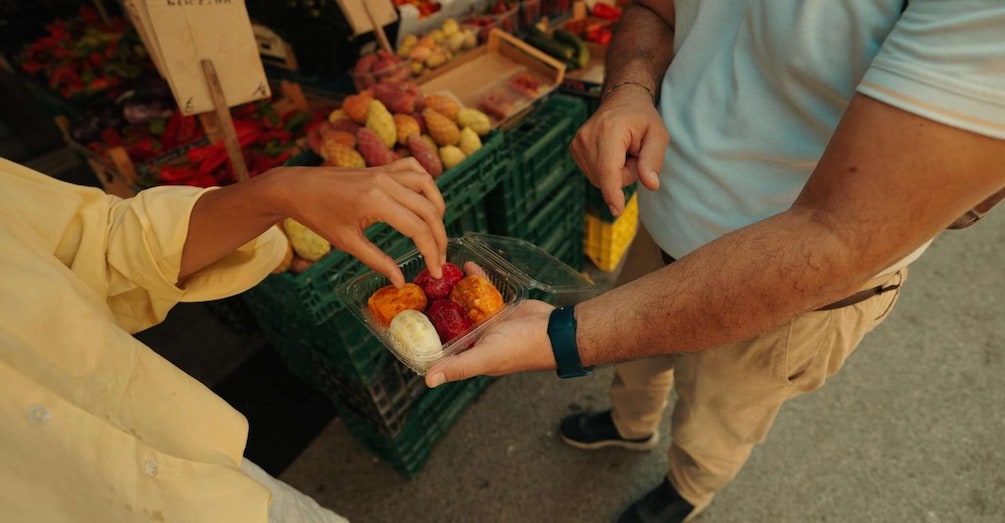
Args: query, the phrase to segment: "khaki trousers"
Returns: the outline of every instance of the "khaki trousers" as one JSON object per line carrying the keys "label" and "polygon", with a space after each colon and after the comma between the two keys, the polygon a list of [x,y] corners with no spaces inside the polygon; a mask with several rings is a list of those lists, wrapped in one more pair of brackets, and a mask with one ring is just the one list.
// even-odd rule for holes
{"label": "khaki trousers", "polygon": [[[658,429],[672,387],[676,386],[677,398],[672,415],[668,478],[684,498],[700,509],[709,504],[714,494],[732,480],[747,460],[754,445],[763,441],[784,401],[818,388],[839,369],[864,336],[885,319],[892,309],[900,290],[893,290],[840,309],[806,313],[777,328],[751,339],[699,352],[649,358],[616,365],[614,379],[609,391],[614,422],[620,434],[627,438],[646,438]],[[623,284],[664,266],[659,248],[641,225],[616,284]],[[904,282],[906,268],[890,276],[869,282],[863,289]]]}

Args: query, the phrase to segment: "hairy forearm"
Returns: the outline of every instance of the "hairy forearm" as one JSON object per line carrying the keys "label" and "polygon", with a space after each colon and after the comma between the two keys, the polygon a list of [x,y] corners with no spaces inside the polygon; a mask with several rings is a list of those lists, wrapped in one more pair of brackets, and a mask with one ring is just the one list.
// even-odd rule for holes
{"label": "hairy forearm", "polygon": [[[665,2],[634,2],[626,7],[617,25],[606,54],[605,63],[605,93],[612,86],[618,83],[627,81],[640,83],[652,89],[654,96],[658,96],[659,88],[673,55],[673,7]],[[657,10],[645,4],[660,4]]]}
{"label": "hairy forearm", "polygon": [[857,95],[810,179],[791,209],[719,238],[659,271],[577,306],[578,336],[583,364],[597,364],[667,353],[701,350],[745,339],[782,324],[793,317],[853,294],[871,278],[939,233],[963,212],[1005,186],[1005,173],[999,167],[1005,160],[1005,141],[984,137],[942,125]]}
{"label": "hairy forearm", "polygon": [[224,257],[263,233],[283,218],[283,191],[277,189],[281,183],[282,170],[274,170],[242,183],[228,186],[205,194],[196,202],[191,213],[187,239],[183,251],[178,279],[179,283],[197,271]]}
{"label": "hairy forearm", "polygon": [[578,305],[577,310],[581,356],[586,364],[606,363],[668,353],[694,351],[744,339],[781,324],[794,316],[850,294],[873,275],[868,268],[857,264],[844,244],[826,227],[797,212],[787,212],[730,234],[647,276]]}

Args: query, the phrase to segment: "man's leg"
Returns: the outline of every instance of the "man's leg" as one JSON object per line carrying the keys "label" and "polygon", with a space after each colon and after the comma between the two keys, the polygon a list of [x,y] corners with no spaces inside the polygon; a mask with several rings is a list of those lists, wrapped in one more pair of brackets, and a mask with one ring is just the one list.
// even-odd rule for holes
{"label": "man's leg", "polygon": [[[700,510],[710,503],[714,494],[732,480],[747,460],[754,445],[763,441],[782,404],[788,399],[818,388],[839,369],[864,336],[887,317],[900,291],[891,291],[850,306],[834,310],[812,312],[799,316],[787,324],[749,340],[706,351],[678,356],[675,366],[678,397],[672,417],[669,481],[682,497]],[[881,282],[885,284],[901,284],[906,276],[906,269]]]}
{"label": "man's leg", "polygon": [[[582,413],[569,416],[562,421],[560,432],[563,441],[578,448],[593,449],[609,446],[616,446],[638,450],[649,450],[657,445],[659,437],[657,431],[673,382],[672,359],[667,357],[638,360],[616,365],[616,374],[610,390],[611,410],[598,413]],[[660,250],[644,226],[640,226],[626,256],[625,263],[615,283],[615,287],[628,283],[665,266]]]}

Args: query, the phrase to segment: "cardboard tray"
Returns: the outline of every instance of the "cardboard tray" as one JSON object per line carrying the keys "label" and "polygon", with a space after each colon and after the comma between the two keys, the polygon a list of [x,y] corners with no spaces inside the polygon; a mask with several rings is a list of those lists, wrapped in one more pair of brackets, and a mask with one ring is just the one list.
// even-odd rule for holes
{"label": "cardboard tray", "polygon": [[[521,115],[538,100],[548,95],[562,84],[566,68],[564,64],[512,35],[496,28],[490,34],[486,44],[472,50],[429,75],[419,80],[419,85],[424,94],[448,93],[461,102],[464,106],[484,109],[483,102],[486,97],[512,96],[512,102],[502,114],[497,115],[489,114],[493,128],[504,126]],[[538,83],[538,89],[533,93],[517,92],[509,86],[514,78],[525,74]]]}

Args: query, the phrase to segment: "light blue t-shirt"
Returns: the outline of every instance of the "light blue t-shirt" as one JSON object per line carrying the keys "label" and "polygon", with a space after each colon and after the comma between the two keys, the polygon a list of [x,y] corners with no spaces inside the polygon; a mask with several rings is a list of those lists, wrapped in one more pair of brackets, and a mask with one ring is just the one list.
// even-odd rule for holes
{"label": "light blue t-shirt", "polygon": [[[658,191],[639,190],[640,217],[658,244],[676,259],[723,235],[789,209],[809,177],[856,90],[898,108],[950,125],[1005,140],[1005,0],[911,0],[905,9],[905,0],[676,0],[675,57],[665,77],[661,93],[661,111],[671,138]],[[897,265],[902,266],[920,255],[920,250]]]}

